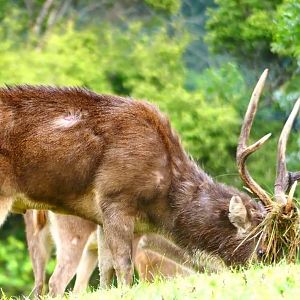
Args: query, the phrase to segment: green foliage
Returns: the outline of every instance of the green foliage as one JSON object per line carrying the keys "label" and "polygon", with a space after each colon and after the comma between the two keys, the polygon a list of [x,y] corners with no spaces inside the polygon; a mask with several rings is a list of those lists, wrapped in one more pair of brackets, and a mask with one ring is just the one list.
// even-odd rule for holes
{"label": "green foliage", "polygon": [[[232,175],[236,176],[235,157],[237,138],[239,132],[241,111],[244,112],[244,108],[248,95],[248,91],[242,75],[235,64],[228,63],[218,67],[205,69],[202,73],[189,72],[187,78],[189,87],[193,90],[198,91],[202,96],[205,103],[205,109],[199,106],[191,108],[198,113],[197,119],[194,116],[195,112],[189,112],[190,117],[195,123],[201,125],[201,130],[193,125],[185,130],[191,138],[191,144],[195,147],[199,147],[199,160],[210,173],[225,177],[220,180],[232,183],[233,179]],[[189,118],[178,118],[183,126]],[[215,159],[219,157],[223,159]]]}
{"label": "green foliage", "polygon": [[12,236],[10,236],[5,240],[0,241],[0,270],[1,268],[0,277],[0,287],[3,288],[4,292],[8,292],[13,295],[20,294],[29,294],[32,288],[33,279],[31,263],[28,256],[26,246],[24,243]]}
{"label": "green foliage", "polygon": [[300,63],[300,2],[297,0],[286,0],[278,7],[275,20],[276,27],[273,33],[273,41],[271,46],[272,50],[282,56],[287,57],[294,63],[291,69],[292,76],[287,80],[275,94],[277,101],[282,108],[290,108],[295,98],[300,96],[300,89],[299,91],[300,79],[299,69]]}
{"label": "green foliage", "polygon": [[276,29],[273,34],[274,35],[272,47],[273,51],[279,54],[284,55],[295,57],[300,60],[300,2],[297,0],[286,0],[282,5],[278,7],[276,18]]}
{"label": "green foliage", "polygon": [[162,10],[172,14],[177,13],[180,7],[180,0],[145,0],[146,3],[151,6],[157,10]]}
{"label": "green foliage", "polygon": [[217,106],[225,104],[232,105],[237,110],[243,112],[245,111],[245,107],[242,106],[247,102],[245,100],[248,96],[248,89],[244,78],[239,68],[236,64],[232,63],[225,63],[218,67],[211,67],[204,70],[199,74],[192,72],[189,75],[188,80],[189,84],[193,84],[193,89],[201,90],[204,95],[206,102],[211,103]]}
{"label": "green foliage", "polygon": [[214,51],[224,53],[228,52],[241,59],[249,61],[262,55],[264,59],[271,56],[270,47],[274,25],[273,20],[277,5],[283,0],[267,0],[263,1],[259,0],[215,0],[217,7],[208,10],[207,13],[209,18],[206,25],[207,31],[206,40]]}
{"label": "green foliage", "polygon": [[[296,97],[300,95],[299,88],[300,82],[299,69],[292,62],[296,60],[299,64],[300,51],[299,18],[299,0],[289,0],[263,1],[257,0],[215,0],[217,6],[208,10],[208,15],[206,40],[212,49],[218,53],[228,53],[240,62],[239,70],[242,71],[246,65],[246,70],[241,75],[242,82],[237,76],[237,81],[241,87],[240,92],[234,91],[234,98],[230,99],[229,103],[234,106],[241,116],[246,107],[252,89],[260,73],[266,67],[271,67],[264,94],[268,97],[262,99],[252,132],[253,140],[262,136],[268,132],[273,132],[273,137],[249,162],[250,168],[259,183],[268,187],[267,189],[272,192],[275,173],[276,149],[277,140],[284,122],[295,101]],[[290,137],[291,142],[288,148],[290,166],[296,166],[299,155],[298,147],[299,140],[296,134]],[[224,91],[231,90],[231,81],[224,81]],[[226,74],[235,74],[230,70],[222,74],[226,79]],[[214,86],[218,86],[218,81],[212,80]],[[209,87],[206,81],[202,85]],[[223,93],[223,99],[228,98]],[[253,72],[255,68],[259,70]],[[207,71],[212,72],[212,68]],[[298,128],[297,124],[294,129]]]}

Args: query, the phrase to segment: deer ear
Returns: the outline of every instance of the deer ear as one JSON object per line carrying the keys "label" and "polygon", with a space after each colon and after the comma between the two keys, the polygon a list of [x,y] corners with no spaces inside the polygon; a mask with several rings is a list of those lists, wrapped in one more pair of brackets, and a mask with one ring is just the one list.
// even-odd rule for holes
{"label": "deer ear", "polygon": [[230,201],[228,217],[231,223],[237,228],[240,233],[245,232],[248,227],[249,229],[250,223],[247,217],[247,211],[245,206],[242,200],[239,196],[233,196]]}

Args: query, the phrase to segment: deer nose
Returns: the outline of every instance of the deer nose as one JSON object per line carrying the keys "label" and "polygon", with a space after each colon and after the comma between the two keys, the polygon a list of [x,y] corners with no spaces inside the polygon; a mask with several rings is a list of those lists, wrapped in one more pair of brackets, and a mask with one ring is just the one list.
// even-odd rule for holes
{"label": "deer nose", "polygon": [[263,257],[265,254],[265,250],[261,248],[259,250],[258,248],[257,255],[259,259],[263,258]]}

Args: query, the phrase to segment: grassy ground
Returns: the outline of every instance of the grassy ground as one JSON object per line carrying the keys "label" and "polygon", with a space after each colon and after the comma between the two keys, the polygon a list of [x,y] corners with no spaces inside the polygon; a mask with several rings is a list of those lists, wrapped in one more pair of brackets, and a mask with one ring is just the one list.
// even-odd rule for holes
{"label": "grassy ground", "polygon": [[[114,288],[110,290],[102,290],[77,296],[70,294],[62,299],[81,300],[107,299],[111,300],[118,299],[139,299],[148,300],[173,299],[220,299],[224,300],[228,299],[232,300],[261,299],[267,300],[268,299],[298,299],[300,296],[300,265],[286,265],[282,264],[272,267],[253,267],[248,270],[237,272],[226,272],[219,274],[209,275],[203,274],[195,275],[185,278],[179,278],[164,281],[159,279],[155,282],[151,284],[143,283],[137,284],[130,288]],[[1,299],[9,300],[2,295]],[[45,297],[47,300],[51,298]]]}

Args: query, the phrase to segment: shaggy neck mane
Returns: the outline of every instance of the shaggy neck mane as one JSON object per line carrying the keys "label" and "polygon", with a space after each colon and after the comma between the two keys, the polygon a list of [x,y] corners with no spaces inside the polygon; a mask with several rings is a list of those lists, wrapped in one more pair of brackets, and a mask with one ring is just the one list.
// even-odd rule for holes
{"label": "shaggy neck mane", "polygon": [[[173,210],[174,222],[171,231],[174,238],[179,245],[192,253],[204,250],[210,253],[219,255],[227,265],[244,264],[251,255],[253,247],[249,247],[253,240],[244,241],[245,236],[237,237],[237,231],[233,224],[229,221],[228,215],[229,211],[229,203],[232,196],[236,196],[245,197],[245,194],[232,187],[216,182],[197,166],[194,162],[190,160],[183,166],[184,170],[179,171],[172,183],[172,189],[170,195],[170,199],[173,204]],[[235,252],[237,246],[242,248]]]}
{"label": "shaggy neck mane", "polygon": [[[173,208],[173,226],[171,232],[177,244],[184,248],[191,253],[204,250],[212,254],[216,254],[222,258],[227,265],[244,264],[251,255],[254,247],[248,246],[254,241],[250,239],[244,242],[245,236],[238,236],[237,231],[233,224],[229,221],[228,215],[229,211],[229,202],[232,196],[237,195],[242,195],[239,191],[232,187],[215,182],[202,171],[198,169],[198,172],[195,171],[195,177],[190,175],[182,176],[182,181],[179,180],[175,182],[172,188]],[[242,248],[235,252],[237,246]]]}
{"label": "shaggy neck mane", "polygon": [[192,252],[200,250],[205,250],[211,253],[220,255],[225,262],[229,265],[245,263],[251,254],[253,248],[248,245],[253,241],[247,241],[242,244],[240,250],[235,253],[234,251],[239,244],[245,239],[242,237],[238,238],[236,234],[237,230],[228,218],[229,203],[232,196],[239,196],[245,199],[245,194],[232,187],[216,182],[200,168],[197,165],[186,153],[183,148],[177,134],[173,131],[167,118],[156,110],[152,105],[148,105],[144,103],[139,103],[143,108],[138,111],[141,113],[145,112],[144,119],[152,125],[160,135],[168,154],[171,168],[172,180],[168,196],[172,212],[172,228],[167,228],[171,233],[178,244]]}

